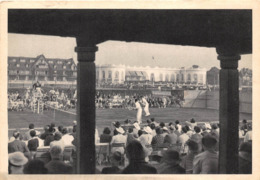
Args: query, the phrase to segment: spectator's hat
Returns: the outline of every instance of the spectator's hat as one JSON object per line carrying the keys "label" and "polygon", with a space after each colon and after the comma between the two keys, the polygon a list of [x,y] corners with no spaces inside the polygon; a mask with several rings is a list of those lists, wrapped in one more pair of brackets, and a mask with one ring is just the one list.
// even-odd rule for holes
{"label": "spectator's hat", "polygon": [[146,133],[151,134],[152,133],[152,129],[148,126],[144,127],[143,129]]}
{"label": "spectator's hat", "polygon": [[168,131],[168,128],[166,127],[161,128],[164,130],[162,131]]}
{"label": "spectator's hat", "polygon": [[178,152],[174,150],[166,150],[168,151],[163,151],[162,153],[164,161],[171,163],[169,162],[176,162],[177,160],[177,162],[181,161],[181,159]]}
{"label": "spectator's hat", "polygon": [[124,134],[125,132],[123,128],[121,127],[117,128],[116,127],[116,131],[121,134]]}
{"label": "spectator's hat", "polygon": [[140,130],[140,127],[138,123],[134,123],[133,126],[138,130]]}
{"label": "spectator's hat", "polygon": [[18,152],[10,153],[9,156],[9,161],[12,165],[17,166],[21,166],[25,165],[28,161],[28,160],[24,155],[22,152],[16,151]]}

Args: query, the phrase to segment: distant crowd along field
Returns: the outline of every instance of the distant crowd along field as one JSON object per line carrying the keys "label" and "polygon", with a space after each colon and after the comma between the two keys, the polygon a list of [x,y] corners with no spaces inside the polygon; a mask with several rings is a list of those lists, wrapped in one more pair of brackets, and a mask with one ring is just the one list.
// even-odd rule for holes
{"label": "distant crowd along field", "polygon": [[[183,106],[184,98],[180,94],[168,95],[153,95],[149,92],[140,90],[134,92],[136,93],[129,92],[129,90],[122,94],[122,93],[113,92],[113,90],[107,91],[97,91],[95,96],[96,108],[106,108],[110,109],[115,108],[120,108],[133,109],[135,106],[135,99],[145,97],[151,108],[181,107]],[[50,107],[64,110],[75,109],[77,104],[77,90],[73,89],[63,89],[45,88],[40,89],[42,92],[41,99],[44,104],[43,110],[48,110]],[[27,88],[28,89],[22,88],[24,89],[8,89],[8,110],[15,111],[23,111],[25,107],[29,109],[33,106],[34,100],[33,89]]]}

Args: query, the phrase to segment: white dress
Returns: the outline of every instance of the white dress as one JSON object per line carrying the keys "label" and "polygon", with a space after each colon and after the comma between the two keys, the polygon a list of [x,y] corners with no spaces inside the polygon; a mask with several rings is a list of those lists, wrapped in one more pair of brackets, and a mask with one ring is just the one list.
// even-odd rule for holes
{"label": "white dress", "polygon": [[136,102],[135,105],[136,105],[137,113],[137,120],[138,124],[141,124],[142,122],[142,108],[139,102]]}
{"label": "white dress", "polygon": [[144,106],[145,116],[149,116],[150,115],[149,108],[149,104],[145,98],[142,98],[142,100],[145,106],[145,108]]}

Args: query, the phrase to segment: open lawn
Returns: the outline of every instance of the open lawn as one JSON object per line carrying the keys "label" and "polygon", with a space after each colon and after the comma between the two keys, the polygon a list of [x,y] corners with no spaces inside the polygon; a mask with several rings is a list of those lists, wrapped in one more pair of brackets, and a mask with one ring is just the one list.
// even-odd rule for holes
{"label": "open lawn", "polygon": [[[76,114],[75,110],[70,110],[69,112],[65,112],[58,110],[53,110],[45,111],[40,115],[32,113],[30,110],[25,110],[21,112],[11,111],[8,112],[9,137],[14,129],[21,129],[28,128],[29,123],[34,123],[36,127],[42,128],[44,126],[53,122],[58,126],[60,125],[67,126],[72,126],[73,121],[76,120]],[[203,122],[206,121],[208,122],[213,121],[218,121],[218,110],[206,109],[182,108],[167,108],[163,109],[155,108],[150,108],[151,117],[155,118],[157,122],[173,122],[178,119],[181,122],[194,118],[197,121]],[[96,109],[96,124],[100,135],[105,126],[111,127],[111,123],[114,121],[118,121],[123,123],[124,120],[129,119],[133,122],[136,116],[136,110],[120,109]],[[240,120],[245,119],[252,120],[252,114],[240,113]],[[143,122],[145,122],[148,118],[143,115]]]}

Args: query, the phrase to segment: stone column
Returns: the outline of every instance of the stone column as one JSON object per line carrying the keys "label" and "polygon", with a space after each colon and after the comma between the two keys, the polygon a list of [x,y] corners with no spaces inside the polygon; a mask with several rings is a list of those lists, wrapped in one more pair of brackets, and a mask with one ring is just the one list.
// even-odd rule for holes
{"label": "stone column", "polygon": [[77,114],[77,174],[94,174],[95,172],[95,128],[95,84],[96,78],[95,65],[94,60],[95,62],[95,52],[99,49],[93,44],[91,45],[83,43],[79,43],[81,39],[77,38],[77,46],[74,50],[77,52],[78,60],[78,66],[77,71],[78,69],[77,80],[77,99],[78,103]]}
{"label": "stone column", "polygon": [[217,49],[218,54],[218,58],[220,61],[221,68],[220,73],[220,79],[219,110],[220,130],[219,164],[219,174],[234,174],[238,173],[238,157],[239,137],[238,133],[239,123],[239,76],[237,68],[238,68],[238,60],[240,59],[240,55],[237,53],[233,53],[232,51],[228,51],[223,48],[222,51]]}

